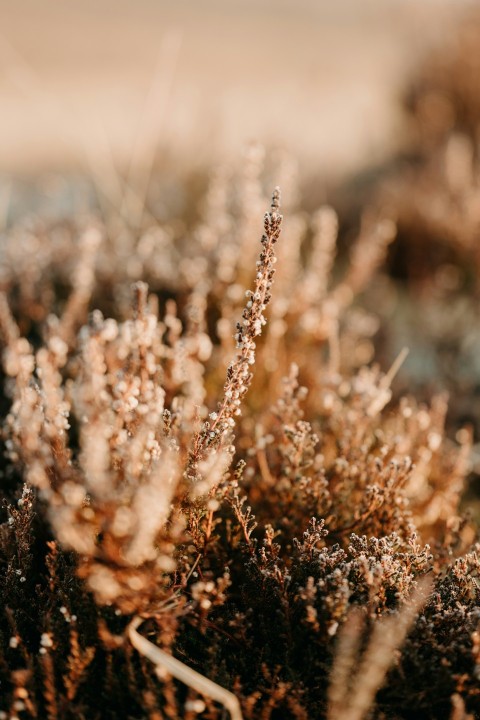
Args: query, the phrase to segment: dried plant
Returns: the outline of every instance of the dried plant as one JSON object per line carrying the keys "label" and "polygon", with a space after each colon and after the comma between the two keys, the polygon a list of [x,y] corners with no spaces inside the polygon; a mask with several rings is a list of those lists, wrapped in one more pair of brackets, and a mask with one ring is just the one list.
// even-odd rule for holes
{"label": "dried plant", "polygon": [[[1,436],[3,502],[0,524],[0,719],[146,718],[262,720],[463,719],[480,714],[480,596],[478,528],[460,508],[474,435],[468,427],[449,437],[445,394],[432,395],[428,404],[396,392],[395,379],[407,351],[383,370],[374,363],[374,337],[381,321],[361,301],[383,263],[394,250],[397,225],[403,243],[406,211],[423,202],[421,191],[408,200],[405,189],[364,213],[347,262],[336,241],[340,223],[333,208],[324,205],[309,215],[290,199],[282,218],[278,188],[260,227],[265,171],[262,149],[250,147],[239,175],[224,167],[212,172],[201,203],[194,191],[179,216],[156,221],[146,210],[133,230],[123,209],[118,218],[93,213],[87,220],[19,222],[7,227],[0,240]],[[433,194],[441,198],[432,233],[451,231],[453,245],[473,252],[476,202],[466,143],[438,136],[429,153],[449,153],[453,175],[438,176],[424,203],[423,223]],[[275,169],[295,196],[294,172],[285,162]]]}
{"label": "dried plant", "polygon": [[[0,667],[4,717],[116,717],[122,706],[132,718],[220,717],[222,704],[236,718],[391,717],[434,717],[476,710],[477,555],[474,530],[458,511],[467,464],[468,432],[457,449],[444,437],[446,401],[437,397],[428,408],[407,397],[392,405],[391,385],[402,356],[386,374],[349,350],[376,325],[355,325],[353,300],[367,285],[395,234],[391,220],[367,215],[345,276],[330,287],[337,227],[334,211],[323,207],[311,221],[312,242],[303,241],[310,225],[294,215],[285,221],[284,249],[279,241],[279,270],[271,304],[271,326],[266,325],[282,218],[278,189],[265,219],[259,259],[250,274],[233,248],[240,237],[243,257],[253,256],[247,238],[255,222],[248,209],[260,194],[259,155],[253,156],[236,204],[230,202],[225,179],[214,174],[201,221],[177,274],[169,277],[170,297],[162,296],[163,276],[150,267],[151,291],[143,281],[133,284],[130,317],[105,318],[98,308],[85,315],[106,280],[101,226],[82,234],[79,270],[67,299],[59,304],[56,286],[65,270],[50,256],[26,295],[13,264],[4,266],[0,321],[3,340],[5,504],[1,533],[2,651]],[[137,260],[144,252],[169,230],[148,228],[139,239]],[[109,281],[122,311],[125,273],[113,267]],[[345,706],[342,688],[358,662],[356,689]],[[244,283],[254,283],[241,311],[243,289],[235,284],[236,266]],[[226,330],[237,311],[242,315],[231,344]],[[64,259],[78,251],[65,237]]]}

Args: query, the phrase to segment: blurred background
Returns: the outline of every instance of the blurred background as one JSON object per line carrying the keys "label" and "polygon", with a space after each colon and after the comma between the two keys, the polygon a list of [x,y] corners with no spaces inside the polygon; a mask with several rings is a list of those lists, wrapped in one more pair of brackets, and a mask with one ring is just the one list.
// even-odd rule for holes
{"label": "blurred background", "polygon": [[245,0],[71,0],[67,3],[55,0],[0,0],[0,172],[31,176],[39,172],[72,170],[104,172],[113,161],[120,167],[150,162],[152,153],[160,160],[167,154],[191,167],[238,155],[245,144],[253,140],[284,148],[308,168],[336,178],[379,160],[403,139],[399,97],[403,82],[431,45],[439,42],[450,26],[452,13],[462,4],[428,0],[420,4],[402,0]]}

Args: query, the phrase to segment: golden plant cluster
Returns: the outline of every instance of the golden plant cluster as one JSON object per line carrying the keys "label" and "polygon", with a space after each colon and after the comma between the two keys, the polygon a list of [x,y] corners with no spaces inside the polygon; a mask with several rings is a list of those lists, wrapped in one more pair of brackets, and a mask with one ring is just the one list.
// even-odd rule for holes
{"label": "golden plant cluster", "polygon": [[[161,719],[305,720],[470,719],[480,714],[480,549],[477,526],[461,507],[473,434],[465,427],[452,440],[446,431],[447,399],[435,394],[428,404],[394,392],[395,378],[407,352],[383,370],[373,362],[379,320],[361,301],[395,244],[396,222],[405,233],[404,186],[399,179],[395,201],[376,203],[364,214],[347,259],[336,260],[339,221],[334,209],[324,206],[311,213],[295,206],[295,175],[286,160],[275,171],[284,189],[284,206],[277,187],[268,206],[262,150],[251,147],[237,175],[222,167],[213,172],[201,197],[185,182],[185,208],[159,222],[146,210],[139,224],[129,226],[128,213],[99,213],[58,221],[20,219],[7,223],[1,237],[0,276],[2,510],[0,517],[0,720]],[[464,142],[447,136],[448,189],[474,219],[476,203]],[[435,233],[454,218],[435,214]],[[428,157],[442,152],[440,139]],[[463,243],[459,229],[451,243]]]}

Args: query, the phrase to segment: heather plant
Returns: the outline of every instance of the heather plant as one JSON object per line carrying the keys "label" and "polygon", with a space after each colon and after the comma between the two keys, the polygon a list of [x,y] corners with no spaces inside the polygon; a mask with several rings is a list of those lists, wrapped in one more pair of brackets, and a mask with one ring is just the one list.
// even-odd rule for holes
{"label": "heather plant", "polygon": [[[378,319],[358,302],[395,240],[395,222],[386,214],[365,213],[346,268],[335,265],[338,219],[332,207],[320,207],[310,218],[291,203],[282,219],[279,190],[275,190],[260,233],[259,209],[263,204],[263,155],[257,147],[249,149],[242,171],[231,178],[224,167],[213,172],[202,201],[191,214],[155,223],[146,211],[138,228],[100,216],[46,225],[17,223],[2,237],[1,284],[3,505],[0,530],[0,718],[214,718],[255,719],[466,718],[479,711],[478,551],[476,526],[459,508],[469,463],[471,432],[463,430],[454,442],[445,435],[447,399],[439,394],[427,405],[410,397],[394,398],[391,388],[406,351],[384,371],[372,362]],[[290,166],[276,168],[288,188],[296,186]],[[25,260],[39,250],[36,266]]]}
{"label": "heather plant", "polygon": [[[461,507],[472,442],[471,428],[460,429],[453,440],[447,435],[447,397],[437,393],[426,403],[394,392],[395,377],[408,351],[402,351],[388,369],[374,364],[375,336],[382,320],[363,306],[362,297],[384,262],[401,255],[410,286],[423,297],[431,290],[430,333],[445,341],[448,304],[464,263],[476,265],[476,55],[460,46],[447,66],[443,56],[430,61],[408,99],[418,136],[417,160],[385,186],[363,214],[348,257],[336,260],[339,219],[329,205],[308,213],[297,207],[295,169],[284,159],[269,173],[281,178],[287,203],[282,218],[279,191],[275,190],[259,244],[266,172],[261,147],[250,147],[238,174],[223,166],[212,171],[200,199],[186,179],[181,213],[156,220],[146,206],[133,214],[105,212],[63,220],[24,219],[8,224],[0,240],[0,331],[2,343],[2,511],[0,529],[0,718],[215,718],[252,719],[471,718],[479,715],[479,551],[477,527]],[[454,331],[473,332],[474,315],[468,305]],[[465,41],[475,46],[475,26],[465,30]]]}

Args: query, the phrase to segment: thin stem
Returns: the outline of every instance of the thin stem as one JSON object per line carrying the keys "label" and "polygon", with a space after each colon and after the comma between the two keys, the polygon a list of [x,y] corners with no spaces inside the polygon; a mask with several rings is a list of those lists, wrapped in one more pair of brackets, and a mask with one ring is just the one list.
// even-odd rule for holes
{"label": "thin stem", "polygon": [[139,633],[137,629],[145,620],[137,615],[129,625],[127,631],[130,642],[140,654],[147,658],[159,669],[165,669],[174,677],[187,685],[200,694],[207,696],[222,704],[230,714],[231,720],[243,720],[240,704],[236,696],[232,693],[194,670],[156,646]]}

